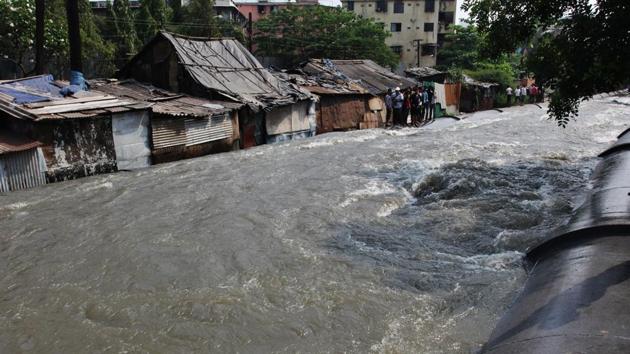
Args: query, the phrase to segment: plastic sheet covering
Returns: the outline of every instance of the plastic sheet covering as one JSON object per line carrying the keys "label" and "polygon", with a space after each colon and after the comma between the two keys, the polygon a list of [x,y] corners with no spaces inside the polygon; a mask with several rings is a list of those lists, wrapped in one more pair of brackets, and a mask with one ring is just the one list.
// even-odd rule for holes
{"label": "plastic sheet covering", "polygon": [[148,167],[150,164],[151,151],[149,147],[148,134],[148,130],[149,116],[147,111],[133,111],[121,114],[116,114],[112,116],[112,128],[117,164],[119,170],[130,170]]}

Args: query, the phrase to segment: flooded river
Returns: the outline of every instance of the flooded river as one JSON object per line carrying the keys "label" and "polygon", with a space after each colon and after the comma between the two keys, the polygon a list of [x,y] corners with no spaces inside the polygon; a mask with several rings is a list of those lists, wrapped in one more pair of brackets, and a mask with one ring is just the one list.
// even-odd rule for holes
{"label": "flooded river", "polygon": [[98,176],[0,196],[0,352],[53,353],[174,353],[207,352],[219,353],[370,352],[395,353],[470,353],[484,343],[501,314],[524,284],[523,251],[564,221],[578,203],[596,161],[594,157],[630,125],[630,99],[607,97],[584,103],[580,118],[564,130],[546,119],[545,111],[534,105],[474,114],[452,125],[443,121],[420,129],[372,130],[328,134],[309,139],[155,166],[146,170]]}

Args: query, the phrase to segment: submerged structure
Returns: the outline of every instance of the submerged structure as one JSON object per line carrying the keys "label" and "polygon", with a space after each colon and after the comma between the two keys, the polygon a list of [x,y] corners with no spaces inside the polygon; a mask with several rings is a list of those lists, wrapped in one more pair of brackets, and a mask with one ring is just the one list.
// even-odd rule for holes
{"label": "submerged structure", "polygon": [[224,100],[244,104],[243,108],[239,110],[240,146],[246,147],[313,135],[315,130],[314,111],[314,103],[311,95],[297,86],[285,81],[266,70],[244,46],[234,39],[214,39],[186,37],[160,31],[121,71],[120,76],[151,84],[163,89],[207,99]]}
{"label": "submerged structure", "polygon": [[630,353],[630,308],[627,303],[630,290],[630,244],[628,238],[630,228],[630,129],[619,135],[618,142],[601,154],[602,159],[592,177],[592,189],[583,205],[577,209],[569,223],[556,234],[529,251],[527,257],[531,268],[528,280],[522,293],[498,324],[489,341],[484,348],[483,353]]}

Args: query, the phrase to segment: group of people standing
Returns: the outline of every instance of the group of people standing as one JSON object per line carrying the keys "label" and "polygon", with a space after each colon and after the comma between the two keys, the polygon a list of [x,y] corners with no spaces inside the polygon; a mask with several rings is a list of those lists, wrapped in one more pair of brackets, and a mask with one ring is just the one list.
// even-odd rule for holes
{"label": "group of people standing", "polygon": [[[433,89],[420,87],[408,88],[402,92],[398,87],[394,90],[388,89],[385,99],[387,110],[387,126],[414,126],[418,127],[430,121],[434,118],[435,104],[435,94]],[[411,123],[408,123],[410,118]]]}
{"label": "group of people standing", "polygon": [[507,87],[506,91],[507,101],[507,105],[511,107],[512,103],[522,105],[526,103],[531,103],[542,102],[544,99],[544,93],[543,88],[538,88],[534,83],[530,86],[519,85],[514,89],[511,87]]}

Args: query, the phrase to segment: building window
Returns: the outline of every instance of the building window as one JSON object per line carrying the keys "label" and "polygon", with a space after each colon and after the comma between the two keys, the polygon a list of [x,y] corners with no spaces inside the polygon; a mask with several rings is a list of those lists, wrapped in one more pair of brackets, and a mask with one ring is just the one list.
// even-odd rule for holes
{"label": "building window", "polygon": [[354,10],[354,1],[347,1],[347,10],[352,11]]}
{"label": "building window", "polygon": [[425,12],[435,12],[435,0],[425,0]]}
{"label": "building window", "polygon": [[396,45],[398,46],[391,46],[390,48],[396,55],[401,56],[402,56],[402,50],[403,50],[402,46]]}
{"label": "building window", "polygon": [[376,6],[375,11],[377,12],[381,12],[386,13],[387,11],[387,1],[385,0],[378,0],[380,1],[376,1]]}
{"label": "building window", "polygon": [[394,3],[394,8],[393,12],[396,13],[404,13],[404,2],[400,0],[395,0]]}
{"label": "building window", "polygon": [[421,55],[424,56],[434,56],[435,54],[435,50],[436,46],[433,44],[426,44],[421,46]]}
{"label": "building window", "polygon": [[442,22],[448,25],[454,23],[454,12],[440,12],[438,18],[439,18],[439,22]]}
{"label": "building window", "polygon": [[401,32],[402,28],[402,27],[401,23],[391,23],[391,26],[390,31],[393,32]]}
{"label": "building window", "polygon": [[258,5],[260,6],[257,6],[258,12],[260,14],[264,14],[266,11],[266,6],[262,5]]}
{"label": "building window", "polygon": [[434,24],[432,23],[425,23],[424,26],[424,32],[433,32],[434,30]]}

